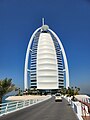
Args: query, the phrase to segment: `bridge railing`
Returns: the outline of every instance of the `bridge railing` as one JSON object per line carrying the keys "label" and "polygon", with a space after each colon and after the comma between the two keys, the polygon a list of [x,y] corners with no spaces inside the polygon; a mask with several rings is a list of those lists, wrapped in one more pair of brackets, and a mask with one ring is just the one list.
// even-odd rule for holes
{"label": "bridge railing", "polygon": [[72,102],[71,97],[65,97],[73,109],[79,119],[80,120],[84,120],[82,119],[86,117],[87,119],[87,117],[90,118],[90,115],[89,106],[83,102],[79,101],[73,101]]}
{"label": "bridge railing", "polygon": [[0,116],[10,113],[14,112],[21,109],[25,108],[38,103],[46,100],[50,98],[51,98],[51,96],[47,96],[46,98],[32,99],[23,101],[16,101],[4,103],[0,104]]}

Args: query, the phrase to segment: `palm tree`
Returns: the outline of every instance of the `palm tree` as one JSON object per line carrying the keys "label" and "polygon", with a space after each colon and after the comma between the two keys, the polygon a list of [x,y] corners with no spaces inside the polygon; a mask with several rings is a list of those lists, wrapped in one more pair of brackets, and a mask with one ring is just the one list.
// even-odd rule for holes
{"label": "palm tree", "polygon": [[75,86],[75,95],[78,95],[80,90],[81,89]]}
{"label": "palm tree", "polygon": [[16,85],[12,84],[12,79],[10,78],[11,79],[5,78],[4,80],[0,80],[0,103],[2,103],[2,99],[3,95],[4,95],[9,92],[13,90],[14,88],[15,90],[15,86]]}
{"label": "palm tree", "polygon": [[67,89],[63,87],[62,89],[61,87],[61,94],[65,95],[67,91]]}

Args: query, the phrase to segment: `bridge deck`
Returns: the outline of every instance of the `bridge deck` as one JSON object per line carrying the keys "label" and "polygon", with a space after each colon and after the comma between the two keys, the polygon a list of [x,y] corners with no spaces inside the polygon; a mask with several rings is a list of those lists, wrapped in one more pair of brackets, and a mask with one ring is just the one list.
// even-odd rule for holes
{"label": "bridge deck", "polygon": [[69,104],[68,106],[68,102],[64,99],[63,98],[62,102],[55,102],[54,97],[52,97],[52,98],[48,100],[43,102],[30,107],[24,109],[10,114],[5,115],[1,117],[0,116],[0,120],[78,120],[77,116],[75,114],[70,106]]}

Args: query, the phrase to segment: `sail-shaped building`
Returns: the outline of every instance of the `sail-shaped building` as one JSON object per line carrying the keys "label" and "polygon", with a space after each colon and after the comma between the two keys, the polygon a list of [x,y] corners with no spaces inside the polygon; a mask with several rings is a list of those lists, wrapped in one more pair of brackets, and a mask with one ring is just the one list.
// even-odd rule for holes
{"label": "sail-shaped building", "polygon": [[[28,89],[28,87],[35,88],[41,90],[48,90],[59,89],[63,87],[64,87],[65,84],[67,89],[69,86],[69,75],[68,64],[64,48],[59,38],[49,27],[49,26],[44,24],[44,20],[43,19],[43,23],[41,27],[35,30],[35,31],[32,35],[29,42],[26,53],[25,63],[24,72],[24,89]],[[30,79],[30,86],[28,86],[28,79]]]}

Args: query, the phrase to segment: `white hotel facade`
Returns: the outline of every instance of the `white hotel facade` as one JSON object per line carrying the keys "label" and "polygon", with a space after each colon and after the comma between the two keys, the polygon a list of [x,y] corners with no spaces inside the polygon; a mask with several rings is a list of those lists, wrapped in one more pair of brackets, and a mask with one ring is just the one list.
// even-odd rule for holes
{"label": "white hotel facade", "polygon": [[[34,88],[41,90],[48,90],[59,89],[63,87],[64,87],[64,83],[65,81],[67,82],[65,84],[67,89],[69,86],[69,75],[68,64],[66,56],[65,51],[61,42],[58,36],[50,29],[48,25],[44,25],[44,21],[43,19],[43,23],[42,27],[39,28],[35,30],[35,31],[32,35],[29,42],[26,53],[25,63],[24,72],[24,89],[28,89],[29,87]],[[30,86],[28,86],[28,82],[30,81]]]}

